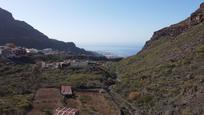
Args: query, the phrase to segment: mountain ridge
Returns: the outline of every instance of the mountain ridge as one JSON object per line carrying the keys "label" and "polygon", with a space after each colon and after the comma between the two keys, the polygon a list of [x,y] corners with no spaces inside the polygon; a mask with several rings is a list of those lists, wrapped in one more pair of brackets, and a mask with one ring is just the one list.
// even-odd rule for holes
{"label": "mountain ridge", "polygon": [[14,43],[19,46],[23,46],[23,47],[40,49],[51,48],[57,50],[72,52],[74,54],[88,54],[92,55],[92,53],[79,48],[72,42],[66,42],[60,41],[53,39],[51,39],[47,36],[41,32],[31,26],[24,21],[15,20],[11,13],[1,8],[0,9],[0,45],[3,45],[7,43]]}

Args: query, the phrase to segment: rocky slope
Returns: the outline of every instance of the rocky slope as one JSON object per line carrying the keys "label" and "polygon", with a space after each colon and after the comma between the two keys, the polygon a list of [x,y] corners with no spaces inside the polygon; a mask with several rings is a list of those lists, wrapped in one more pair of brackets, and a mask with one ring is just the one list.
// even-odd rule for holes
{"label": "rocky slope", "polygon": [[204,114],[204,2],[198,10],[193,13],[190,17],[183,21],[177,24],[165,28],[158,31],[154,33],[153,37],[148,41],[142,50],[136,55],[123,60],[116,65],[116,72],[118,76],[118,83],[113,87],[113,91],[118,93],[122,96],[138,109],[134,111],[136,115],[137,114],[151,115],[155,114],[176,115],[199,115]]}
{"label": "rocky slope", "polygon": [[30,48],[42,49],[46,48],[50,48],[63,51],[69,51],[73,53],[76,53],[91,54],[90,52],[86,52],[86,51],[75,46],[75,44],[71,42],[64,42],[52,39],[50,39],[45,35],[34,28],[25,22],[23,21],[15,20],[12,15],[12,14],[5,10],[0,8],[0,45],[4,45],[6,43],[14,43],[19,46],[22,46]]}

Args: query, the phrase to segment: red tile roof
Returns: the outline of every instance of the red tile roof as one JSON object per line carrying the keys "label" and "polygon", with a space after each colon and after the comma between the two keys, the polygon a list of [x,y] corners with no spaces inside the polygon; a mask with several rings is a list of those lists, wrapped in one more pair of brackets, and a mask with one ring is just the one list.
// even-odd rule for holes
{"label": "red tile roof", "polygon": [[72,95],[72,90],[71,86],[61,86],[61,94],[66,95]]}
{"label": "red tile roof", "polygon": [[79,110],[78,109],[63,107],[58,107],[55,111],[54,115],[79,115]]}

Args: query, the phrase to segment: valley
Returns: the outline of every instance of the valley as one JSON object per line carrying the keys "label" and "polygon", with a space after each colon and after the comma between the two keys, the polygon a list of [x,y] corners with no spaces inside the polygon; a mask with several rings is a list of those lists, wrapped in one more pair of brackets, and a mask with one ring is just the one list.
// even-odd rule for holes
{"label": "valley", "polygon": [[[95,52],[87,51],[81,48],[76,47],[73,42],[65,42],[51,39],[25,22],[14,19],[11,13],[5,10],[0,8],[0,87],[0,115],[203,115],[204,113],[204,3],[201,3],[198,9],[182,21],[159,30],[154,33],[150,40],[146,42],[142,50],[135,54],[126,58],[122,58],[108,52]],[[107,47],[106,50],[112,50]]]}

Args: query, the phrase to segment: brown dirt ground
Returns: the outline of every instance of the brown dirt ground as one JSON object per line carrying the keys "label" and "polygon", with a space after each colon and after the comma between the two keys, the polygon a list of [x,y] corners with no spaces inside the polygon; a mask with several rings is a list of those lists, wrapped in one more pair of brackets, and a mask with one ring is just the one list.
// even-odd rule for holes
{"label": "brown dirt ground", "polygon": [[39,89],[36,93],[33,103],[33,109],[26,115],[45,115],[47,113],[52,112],[56,107],[57,109],[57,107],[62,105],[61,103],[63,98],[64,97],[60,95],[60,93],[59,89],[53,88],[43,88]]}
{"label": "brown dirt ground", "polygon": [[110,101],[102,94],[94,92],[75,92],[75,98],[68,99],[67,98],[66,103],[68,107],[78,108],[80,111],[80,115],[119,115],[120,112],[119,111],[114,103]]}
{"label": "brown dirt ground", "polygon": [[74,98],[67,98],[63,99],[63,96],[60,95],[60,93],[59,89],[53,88],[40,88],[36,93],[33,103],[33,109],[26,115],[47,115],[48,113],[52,113],[55,108],[65,105],[66,107],[75,108],[76,108],[80,110],[80,115],[119,115],[120,111],[118,110],[116,105],[111,101],[106,98],[105,95],[97,92],[75,92],[75,94]]}

